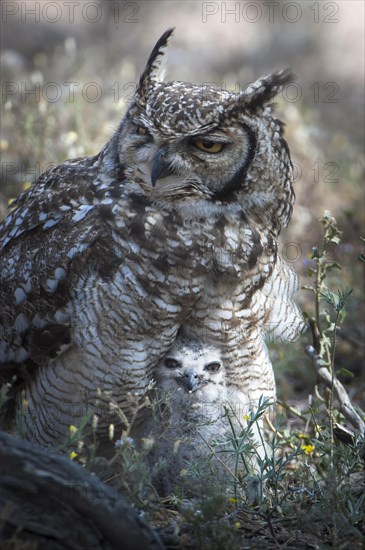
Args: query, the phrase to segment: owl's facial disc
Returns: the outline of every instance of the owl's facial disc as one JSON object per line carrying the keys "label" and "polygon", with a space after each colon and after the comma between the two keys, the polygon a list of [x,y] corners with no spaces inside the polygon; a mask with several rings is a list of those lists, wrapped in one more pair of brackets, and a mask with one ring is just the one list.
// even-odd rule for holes
{"label": "owl's facial disc", "polygon": [[[245,168],[249,154],[249,139],[245,128],[240,128],[235,132],[211,131],[194,136],[188,136],[170,141],[158,139],[149,141],[145,153],[140,152],[143,169],[147,182],[162,192],[183,189],[192,183],[197,184],[201,193],[206,195],[209,200],[217,192],[223,191],[225,187],[230,185],[232,178],[239,178],[238,187],[242,180],[241,174],[237,174],[241,168]],[[142,155],[146,155],[146,160],[142,161]],[[236,167],[232,171],[232,166]]]}
{"label": "owl's facial disc", "polygon": [[[148,112],[138,106],[133,107],[128,116],[130,124],[126,126],[129,139],[121,142],[127,145],[124,164],[138,166],[141,175],[145,185],[154,189],[153,196],[176,201],[180,199],[191,204],[193,197],[210,201],[224,200],[231,194],[243,187],[248,168],[255,150],[252,134],[249,127],[242,121],[234,125],[226,121],[221,113],[222,120],[210,120],[207,111],[205,119],[199,122],[198,117],[201,107],[200,102],[186,113],[180,114],[179,121],[180,125],[173,134],[170,125],[170,119],[176,115],[168,110],[169,104],[164,105],[164,96],[160,99],[159,108],[160,116],[167,121],[163,125],[158,117],[148,117]],[[178,108],[174,101],[171,107]]]}

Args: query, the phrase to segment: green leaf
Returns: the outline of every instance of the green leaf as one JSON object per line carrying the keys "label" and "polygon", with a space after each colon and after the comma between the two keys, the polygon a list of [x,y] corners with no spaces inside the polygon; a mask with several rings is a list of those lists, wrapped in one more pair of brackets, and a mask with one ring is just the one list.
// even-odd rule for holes
{"label": "green leaf", "polygon": [[338,324],[342,324],[344,321],[347,315],[347,313],[345,309],[343,309],[339,312],[338,323]]}
{"label": "green leaf", "polygon": [[342,269],[341,265],[336,262],[331,262],[333,263],[328,263],[326,266],[327,270],[329,271],[333,269],[338,269],[342,270]]}
{"label": "green leaf", "polygon": [[353,379],[354,378],[354,374],[352,372],[345,368],[341,368],[337,373],[337,376],[342,376]]}
{"label": "green leaf", "polygon": [[318,365],[323,366],[328,366],[327,360],[326,362],[322,357],[319,357],[317,361]]}
{"label": "green leaf", "polygon": [[353,291],[353,289],[351,289],[348,287],[343,290],[338,289],[338,304],[336,310],[337,311],[338,311],[342,310],[345,306],[347,300]]}
{"label": "green leaf", "polygon": [[320,292],[320,296],[330,305],[334,308],[336,309],[337,305],[338,305],[339,299],[337,295],[333,292],[328,289],[324,292]]}
{"label": "green leaf", "polygon": [[344,290],[337,289],[337,294],[327,289],[323,292],[320,292],[320,296],[330,305],[334,308],[337,313],[338,313],[343,309],[348,298],[352,292],[353,289],[347,288]]}

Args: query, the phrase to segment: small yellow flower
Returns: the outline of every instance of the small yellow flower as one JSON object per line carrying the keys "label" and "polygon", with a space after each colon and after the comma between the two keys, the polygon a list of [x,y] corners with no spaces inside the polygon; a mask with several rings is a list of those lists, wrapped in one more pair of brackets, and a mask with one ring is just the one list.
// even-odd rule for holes
{"label": "small yellow flower", "polygon": [[302,445],[301,447],[303,450],[305,454],[309,455],[315,450],[315,446],[310,444],[306,444],[308,445]]}
{"label": "small yellow flower", "polygon": [[310,438],[309,434],[304,433],[300,432],[297,435],[298,438],[300,439],[304,439],[309,440]]}
{"label": "small yellow flower", "polygon": [[77,427],[73,425],[70,425],[69,428],[70,433],[73,434],[77,431]]}
{"label": "small yellow flower", "polygon": [[246,421],[250,421],[251,418],[249,414],[247,414],[243,416],[243,419]]}
{"label": "small yellow flower", "polygon": [[74,452],[76,451],[71,451],[69,454],[69,458],[72,460],[78,456],[78,453]]}

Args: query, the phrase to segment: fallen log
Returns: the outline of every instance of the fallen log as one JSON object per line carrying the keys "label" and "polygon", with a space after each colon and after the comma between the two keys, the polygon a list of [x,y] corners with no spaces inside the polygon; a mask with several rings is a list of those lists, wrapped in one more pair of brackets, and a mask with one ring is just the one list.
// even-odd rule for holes
{"label": "fallen log", "polygon": [[3,548],[36,548],[40,550],[79,550],[84,548],[90,550],[138,550],[142,548],[148,550],[162,550],[164,546],[155,532],[126,501],[118,491],[103,483],[100,479],[66,457],[56,451],[47,449],[19,439],[0,431],[0,543]]}

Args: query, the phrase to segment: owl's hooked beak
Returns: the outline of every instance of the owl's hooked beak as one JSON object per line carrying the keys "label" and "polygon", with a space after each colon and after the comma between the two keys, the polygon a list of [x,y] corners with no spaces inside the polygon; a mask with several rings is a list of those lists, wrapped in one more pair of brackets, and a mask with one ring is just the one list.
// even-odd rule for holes
{"label": "owl's hooked beak", "polygon": [[157,152],[152,161],[151,178],[152,187],[155,187],[157,180],[162,179],[174,173],[170,163],[166,162],[166,151],[162,148],[157,151]]}

